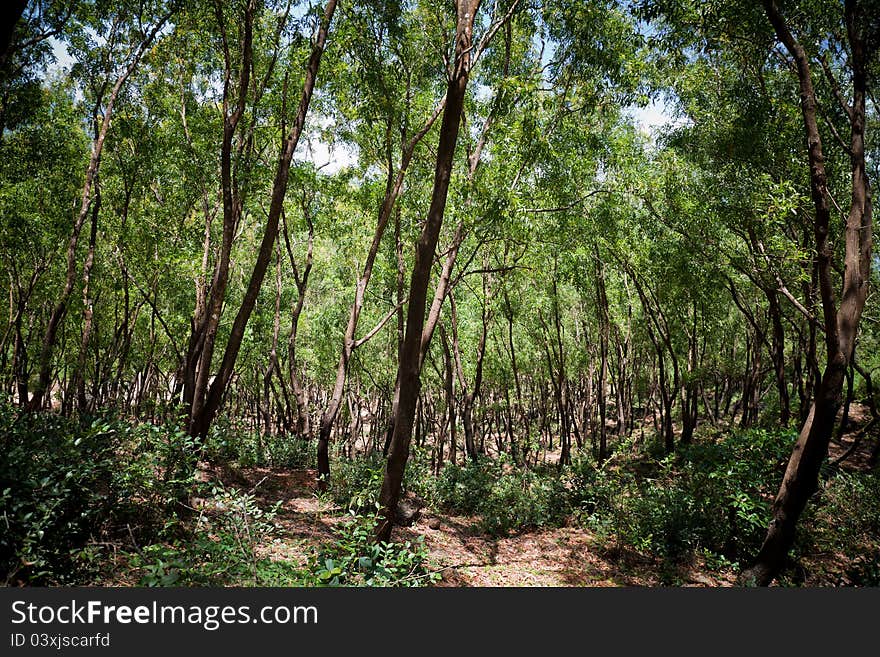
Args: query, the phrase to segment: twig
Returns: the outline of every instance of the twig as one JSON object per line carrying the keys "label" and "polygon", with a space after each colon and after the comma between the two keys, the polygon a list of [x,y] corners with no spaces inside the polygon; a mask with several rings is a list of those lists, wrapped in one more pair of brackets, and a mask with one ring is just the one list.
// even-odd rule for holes
{"label": "twig", "polygon": [[126,527],[129,535],[131,539],[133,545],[137,551],[140,556],[146,560],[147,558],[137,543],[131,529],[130,524],[126,523]]}
{"label": "twig", "polygon": [[268,478],[268,475],[266,475],[258,482],[248,491],[250,495],[250,493],[254,493],[259,486]]}
{"label": "twig", "polygon": [[840,456],[829,463],[829,467],[836,468],[841,463],[850,457],[860,445],[863,439],[878,421],[878,418],[875,417],[858,432],[854,438],[852,445]]}

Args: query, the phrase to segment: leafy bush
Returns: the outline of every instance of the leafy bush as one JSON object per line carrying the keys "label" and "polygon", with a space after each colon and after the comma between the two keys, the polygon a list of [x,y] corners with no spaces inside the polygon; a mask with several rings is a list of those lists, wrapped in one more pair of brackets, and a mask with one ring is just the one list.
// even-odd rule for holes
{"label": "leafy bush", "polygon": [[632,477],[627,471],[613,471],[598,467],[594,463],[584,459],[577,459],[567,471],[569,495],[575,518],[592,529],[600,539],[608,539],[621,535],[625,507],[622,502],[622,493],[630,488]]}
{"label": "leafy bush", "polygon": [[496,479],[487,498],[480,504],[481,526],[487,532],[494,535],[506,535],[512,530],[532,529],[547,525],[560,525],[568,513],[568,501],[560,479],[556,473],[539,472],[534,470],[522,470]]}
{"label": "leafy bush", "polygon": [[205,508],[196,520],[191,533],[177,521],[172,521],[166,528],[166,534],[173,536],[170,542],[148,545],[131,556],[131,565],[141,572],[140,586],[204,585],[268,585],[274,583],[276,575],[269,560],[258,555],[257,547],[272,537],[278,529],[275,520],[280,502],[267,510],[260,507],[253,495],[218,485],[211,490],[211,496],[205,503]]}
{"label": "leafy bush", "polygon": [[117,497],[111,487],[114,468],[113,443],[100,426],[82,427],[71,421],[52,415],[19,414],[5,403],[0,410],[0,455],[0,513],[4,520],[4,530],[0,535],[0,570],[5,581],[16,580],[32,583],[65,581],[72,568],[75,549],[83,545],[95,527],[108,517]]}
{"label": "leafy bush", "polygon": [[[343,508],[358,511],[369,511],[378,498],[384,476],[385,460],[381,453],[375,452],[354,459],[346,458],[337,460],[331,470],[330,485],[330,492],[334,501]],[[429,463],[422,451],[415,447],[407,463],[400,494],[410,492],[426,502],[432,500],[435,492],[435,484]]]}
{"label": "leafy bush", "polygon": [[624,522],[619,525],[622,540],[640,550],[653,553],[663,557],[680,557],[688,551],[702,545],[706,530],[700,502],[689,488],[670,485],[666,482],[651,481],[634,490],[630,489],[621,498],[625,505]]}
{"label": "leafy bush", "polygon": [[850,562],[845,575],[849,583],[865,586],[880,586],[880,492],[880,473],[876,471],[853,473],[841,471],[831,478],[820,494],[818,503],[810,506],[804,524],[808,529],[805,541],[811,544],[808,552],[840,554]]}
{"label": "leafy bush", "polygon": [[384,461],[379,454],[372,454],[359,459],[340,459],[331,471],[330,490],[335,502],[344,508],[359,511],[371,509],[378,497],[384,473]]}
{"label": "leafy bush", "polygon": [[429,455],[430,451],[427,447],[420,447],[413,445],[411,449],[411,453],[407,463],[402,486],[402,491],[412,493],[428,504],[432,504],[435,499],[435,481]]}
{"label": "leafy bush", "polygon": [[205,455],[209,460],[224,462],[236,462],[243,466],[262,466],[266,465],[294,469],[310,468],[315,466],[316,454],[316,445],[297,436],[285,434],[263,436],[261,433],[235,427],[230,421],[228,417],[222,416],[213,423],[205,444]]}
{"label": "leafy bush", "polygon": [[118,476],[124,487],[130,494],[125,502],[132,504],[131,512],[137,515],[139,507],[142,513],[144,505],[161,507],[167,510],[186,498],[191,491],[195,481],[194,477],[200,445],[199,439],[192,437],[177,424],[155,425],[144,423],[135,425],[117,421],[107,430],[112,430],[120,439],[120,452],[116,455],[119,461]]}
{"label": "leafy bush", "polygon": [[34,584],[75,582],[82,566],[94,560],[90,558],[79,559],[79,554],[89,539],[102,533],[113,518],[123,516],[131,507],[131,498],[143,490],[147,476],[135,458],[121,459],[120,454],[132,445],[130,427],[118,422],[99,420],[89,423],[81,423],[52,414],[22,413],[7,403],[0,403],[0,514],[3,518],[4,531],[0,533],[0,577],[8,583],[16,581]]}
{"label": "leafy bush", "polygon": [[266,444],[266,458],[269,465],[292,469],[303,469],[316,467],[316,448],[315,444],[295,436],[283,435],[268,437]]}
{"label": "leafy bush", "polygon": [[22,412],[6,402],[0,404],[0,510],[5,526],[0,536],[0,577],[8,583],[14,581],[33,584],[68,584],[86,581],[101,559],[100,543],[123,534],[127,543],[136,535],[141,542],[151,542],[165,517],[191,491],[198,443],[175,426],[136,425],[126,420],[110,418],[72,420],[55,414]]}
{"label": "leafy bush", "polygon": [[441,509],[454,514],[467,515],[478,513],[482,502],[488,497],[494,481],[500,473],[494,461],[486,457],[482,457],[475,461],[469,460],[464,465],[448,464],[443,468],[435,482],[434,492],[437,502]]}
{"label": "leafy bush", "polygon": [[358,513],[351,511],[351,518],[335,529],[336,540],[329,547],[313,552],[309,560],[310,585],[331,586],[413,587],[426,585],[437,581],[441,576],[430,569],[428,554],[421,536],[414,542],[395,543],[375,542],[373,538],[379,522],[378,505],[370,513]]}
{"label": "leafy bush", "polygon": [[629,473],[594,475],[582,481],[583,488],[577,495],[581,519],[593,528],[637,549],[666,558],[679,559],[700,548],[733,560],[753,556],[761,544],[769,515],[770,504],[794,436],[790,431],[751,430],[746,432],[732,432],[716,442],[695,444],[661,461],[655,477],[639,477]]}
{"label": "leafy bush", "polygon": [[436,482],[435,497],[440,507],[448,512],[466,515],[479,514],[481,528],[492,535],[504,535],[513,530],[520,530],[561,523],[569,511],[568,493],[563,482],[555,471],[516,468],[506,457],[496,460],[481,458],[461,466],[449,464],[445,467]]}

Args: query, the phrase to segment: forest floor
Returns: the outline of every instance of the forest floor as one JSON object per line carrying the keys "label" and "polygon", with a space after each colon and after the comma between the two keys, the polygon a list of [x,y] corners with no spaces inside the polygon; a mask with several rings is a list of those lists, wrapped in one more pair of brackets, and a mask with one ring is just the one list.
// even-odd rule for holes
{"label": "forest floor", "polygon": [[829,446],[829,461],[834,462],[842,457],[847,457],[839,463],[842,469],[850,471],[866,471],[871,469],[870,461],[871,453],[876,440],[874,437],[860,435],[871,419],[870,409],[866,405],[854,402],[851,406],[848,416],[848,427],[839,440],[832,440]]}
{"label": "forest floor", "polygon": [[[672,571],[656,560],[629,550],[605,545],[586,529],[572,526],[538,529],[500,537],[487,536],[478,529],[478,518],[446,515],[424,510],[412,526],[395,528],[393,539],[397,541],[415,540],[422,535],[433,566],[442,576],[437,586],[613,586],[724,586],[733,584],[735,573],[708,573],[700,562],[677,564]],[[260,548],[261,556],[304,564],[311,548],[333,540],[335,526],[347,517],[340,508],[322,501],[316,493],[316,471],[253,467],[249,468],[228,468],[212,473],[225,484],[253,492],[262,507],[282,502],[276,521],[281,530],[272,542]]]}
{"label": "forest floor", "polygon": [[[480,531],[478,518],[447,515],[424,509],[412,527],[395,527],[393,539],[397,541],[423,539],[433,567],[442,576],[437,586],[664,586],[705,587],[732,586],[737,575],[733,570],[712,568],[696,557],[689,562],[673,564],[601,540],[587,529],[577,526],[542,528],[495,538]],[[343,510],[318,496],[315,470],[290,470],[262,467],[227,467],[210,470],[208,475],[228,485],[251,492],[264,508],[281,502],[276,520],[280,530],[272,542],[259,547],[259,555],[304,565],[311,550],[334,540],[334,527],[348,518]],[[860,429],[870,417],[866,408],[855,406],[851,412],[851,429],[840,440],[832,442],[829,456],[832,461],[849,450]],[[866,470],[874,439],[865,439],[840,465],[845,470]],[[822,563],[811,563],[819,578],[808,578],[805,584],[828,585],[825,575],[842,570],[834,555],[826,555]]]}

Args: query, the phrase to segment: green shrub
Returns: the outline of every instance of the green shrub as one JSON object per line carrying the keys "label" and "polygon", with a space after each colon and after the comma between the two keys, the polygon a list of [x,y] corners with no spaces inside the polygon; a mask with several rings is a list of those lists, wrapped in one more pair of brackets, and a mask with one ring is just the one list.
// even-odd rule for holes
{"label": "green shrub", "polygon": [[271,585],[277,583],[278,566],[266,558],[258,555],[257,547],[272,539],[277,530],[276,518],[280,501],[268,509],[261,508],[253,495],[216,485],[191,530],[173,517],[165,528],[168,541],[149,545],[130,555],[130,565],[141,574],[140,586],[208,585]]}
{"label": "green shrub", "polygon": [[665,559],[680,559],[698,550],[706,550],[734,561],[752,557],[759,547],[769,518],[770,504],[795,435],[789,431],[752,430],[726,434],[715,442],[697,443],[661,460],[654,476],[646,477],[622,470],[598,474],[591,474],[588,468],[578,477],[574,497],[580,519],[607,538],[613,535],[617,541]]}
{"label": "green shrub", "polygon": [[[378,451],[352,459],[346,458],[337,460],[331,469],[330,484],[330,493],[334,501],[343,508],[358,511],[369,510],[378,499],[384,475],[385,459]],[[414,448],[406,467],[401,490],[401,494],[410,492],[427,502],[433,499],[435,492],[435,486],[429,463],[421,449]]]}
{"label": "green shrub", "polygon": [[379,454],[373,454],[357,459],[340,459],[331,470],[330,491],[335,502],[344,508],[359,511],[372,508],[373,504],[378,498],[384,474],[384,461]]}
{"label": "green shrub", "polygon": [[316,467],[316,445],[297,436],[280,435],[267,438],[266,447],[266,458],[269,465],[290,469],[304,469]]}
{"label": "green shrub", "polygon": [[4,524],[0,537],[0,572],[4,581],[17,580],[30,583],[65,582],[73,573],[75,550],[83,545],[94,530],[112,511],[116,498],[112,487],[114,465],[112,441],[97,427],[80,427],[69,421],[50,415],[16,415],[12,409],[2,408],[2,435],[0,439],[0,509]]}
{"label": "green shrub", "polygon": [[25,413],[7,403],[0,403],[0,514],[4,519],[4,531],[0,533],[0,577],[3,581],[36,584],[69,584],[87,581],[101,559],[100,544],[121,534],[127,542],[136,534],[139,540],[149,543],[166,515],[192,490],[197,443],[177,427],[142,424],[111,418],[73,420],[51,413]]}
{"label": "green shrub", "polygon": [[863,586],[880,586],[880,473],[876,471],[853,473],[842,471],[833,476],[819,494],[817,503],[809,506],[803,523],[806,530],[803,542],[808,544],[806,550],[812,553],[842,554],[849,562],[845,575],[850,583]]}
{"label": "green shrub", "polygon": [[[336,540],[329,545],[312,552],[307,568],[307,584],[317,586],[422,586],[438,580],[440,575],[429,571],[428,554],[421,537],[415,542],[393,543],[375,542],[373,538],[380,519],[378,497],[384,473],[384,458],[378,453],[361,458],[339,460],[331,472],[330,493],[339,505],[349,510],[350,518],[334,530]],[[402,492],[411,491],[426,498],[429,494],[430,474],[419,454],[415,452],[414,459],[408,464]]]}
{"label": "green shrub", "polygon": [[189,495],[195,483],[194,477],[200,446],[199,439],[192,437],[177,424],[154,425],[145,423],[135,425],[123,422],[116,422],[112,429],[120,438],[119,466],[118,475],[124,487],[130,494],[127,501],[133,504],[132,512],[136,514],[138,506],[143,509],[144,504],[170,509]]}
{"label": "green shrub", "polygon": [[620,471],[612,472],[606,469],[593,466],[585,461],[576,460],[568,472],[570,482],[569,494],[575,518],[595,532],[600,540],[606,540],[621,535],[621,531],[625,506],[622,500],[623,491],[631,490],[626,472]]}
{"label": "green shrub", "polygon": [[76,576],[77,552],[106,523],[124,495],[116,451],[120,444],[119,435],[111,426],[98,421],[85,425],[51,414],[35,414],[20,412],[6,402],[0,405],[0,515],[3,519],[3,530],[0,534],[0,578],[7,583],[14,581],[29,583],[68,583]]}
{"label": "green shrub", "polygon": [[426,447],[419,447],[414,445],[411,449],[411,453],[406,466],[402,487],[402,491],[412,493],[430,505],[435,502],[435,479],[431,465],[429,454],[430,450]]}
{"label": "green shrub", "polygon": [[257,466],[271,466],[292,469],[302,469],[316,467],[316,445],[298,436],[286,434],[270,435],[263,435],[259,432],[235,427],[228,417],[222,416],[213,423],[205,444],[205,455],[209,460],[219,462],[235,462],[244,467]]}
{"label": "green shrub", "polygon": [[204,445],[204,454],[209,461],[224,462],[247,460],[255,458],[251,448],[243,438],[246,434],[235,429],[226,415],[221,415],[212,423]]}
{"label": "green shrub", "polygon": [[500,470],[492,459],[482,457],[475,461],[469,459],[464,465],[448,464],[442,469],[434,484],[434,496],[439,507],[445,511],[456,514],[467,515],[478,513],[482,503],[488,496],[494,482],[500,474]]}
{"label": "green shrub", "polygon": [[465,515],[480,514],[480,528],[493,535],[504,535],[513,530],[531,529],[547,525],[556,525],[562,522],[569,511],[569,494],[565,483],[554,469],[523,469],[516,467],[506,458],[495,460],[486,458],[470,461],[461,466],[450,464],[444,467],[436,481],[434,497],[441,509],[453,513]]}
{"label": "green shrub", "polygon": [[637,549],[664,557],[678,558],[690,550],[701,546],[705,529],[699,501],[690,489],[651,481],[634,491],[630,490],[621,498],[625,502],[626,516],[620,526],[623,541],[632,545]]}
{"label": "green shrub", "polygon": [[481,517],[480,526],[487,532],[494,535],[506,535],[513,530],[533,529],[547,525],[552,526],[561,524],[569,511],[568,502],[562,481],[556,473],[538,472],[531,470],[521,470],[496,479],[488,496],[478,507]]}
{"label": "green shrub", "polygon": [[428,585],[440,579],[439,574],[431,570],[428,555],[421,536],[414,542],[395,543],[375,542],[373,538],[379,522],[378,504],[370,512],[357,514],[352,510],[350,519],[342,523],[335,531],[336,540],[328,546],[313,553],[309,560],[309,584],[319,586],[414,587]]}

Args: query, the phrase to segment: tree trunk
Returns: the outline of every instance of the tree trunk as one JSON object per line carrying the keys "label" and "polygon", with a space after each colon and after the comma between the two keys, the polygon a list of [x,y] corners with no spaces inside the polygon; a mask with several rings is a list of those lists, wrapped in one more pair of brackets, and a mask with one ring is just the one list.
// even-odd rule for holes
{"label": "tree trunk", "polygon": [[817,488],[820,468],[826,456],[835,422],[846,372],[853,355],[858,326],[866,298],[870,271],[872,215],[871,196],[865,165],[865,128],[866,62],[870,54],[865,39],[866,8],[859,2],[846,0],[844,10],[851,55],[853,98],[848,111],[850,120],[851,202],[845,230],[845,269],[840,305],[837,309],[832,285],[833,251],[828,241],[831,211],[809,59],[804,49],[791,33],[774,0],[764,0],[764,7],[778,37],[795,60],[801,95],[801,106],[808,146],[812,197],[815,205],[814,234],[826,339],[826,366],[807,419],[792,452],[781,486],[773,505],[773,517],[755,564],[742,574],[741,581],[746,584],[768,585],[780,571],[795,537],[796,524],[809,499]]}
{"label": "tree trunk", "polygon": [[599,342],[600,360],[596,390],[599,420],[598,433],[598,451],[597,460],[601,465],[608,457],[606,418],[607,398],[606,394],[608,365],[608,355],[610,328],[610,319],[604,274],[604,267],[599,255],[598,247],[594,245],[594,256],[596,271],[596,306],[599,323]]}
{"label": "tree trunk", "polygon": [[324,10],[324,16],[317,33],[309,60],[297,113],[292,128],[285,138],[275,174],[270,205],[263,235],[256,260],[242,301],[233,323],[220,367],[201,405],[198,398],[194,398],[190,426],[190,435],[205,436],[218,411],[224,394],[231,378],[246,326],[257,300],[265,274],[271,259],[277,234],[289,177],[290,164],[306,119],[331,20],[338,0],[328,0]]}
{"label": "tree trunk", "polygon": [[[308,395],[297,371],[296,349],[299,321],[304,305],[306,293],[313,261],[314,227],[307,200],[303,200],[303,210],[308,226],[307,253],[302,273],[298,269],[290,238],[285,216],[282,211],[283,235],[288,258],[293,271],[297,290],[297,298],[291,310],[288,344],[288,376],[296,406],[296,434],[299,439],[308,440],[311,435],[311,430]],[[282,377],[279,372],[279,377],[282,381],[282,386],[286,387]]]}
{"label": "tree trunk", "polygon": [[88,402],[86,394],[86,361],[93,330],[94,312],[94,299],[91,293],[91,276],[95,255],[98,219],[101,202],[99,181],[96,176],[95,183],[95,197],[92,205],[89,240],[87,255],[83,267],[83,324],[80,348],[74,380],[76,384],[77,406],[80,415],[88,411]]}
{"label": "tree trunk", "polygon": [[0,49],[0,67],[5,64],[7,56],[11,49],[13,36],[18,22],[23,14],[27,4],[27,0],[9,0],[5,5],[0,16]]}
{"label": "tree trunk", "polygon": [[93,187],[99,170],[102,153],[116,101],[123,86],[135,69],[152,41],[170,17],[171,12],[160,19],[139,45],[127,67],[117,78],[102,112],[100,106],[102,99],[100,95],[92,116],[101,115],[100,126],[92,150],[81,195],[80,206],[67,244],[65,284],[57,300],[44,333],[39,360],[39,370],[38,381],[28,406],[32,410],[40,410],[43,406],[45,396],[48,392],[52,376],[52,357],[60,327],[64,319],[75,284],[77,267],[76,254],[79,237],[93,201]]}
{"label": "tree trunk", "polygon": [[381,541],[390,540],[411,439],[415,408],[420,388],[421,344],[431,267],[443,219],[471,63],[472,30],[480,0],[459,0],[457,7],[455,58],[446,93],[447,100],[441,123],[432,196],[425,224],[416,245],[416,255],[411,276],[406,328],[403,348],[398,370],[399,398],[380,496],[383,520],[377,529],[376,538]]}
{"label": "tree trunk", "polygon": [[[371,278],[374,265],[386,227],[401,193],[405,176],[417,145],[428,132],[440,114],[445,103],[445,96],[426,123],[410,140],[403,148],[400,165],[395,176],[393,172],[390,150],[388,154],[388,175],[385,194],[380,210],[372,242],[360,278],[357,282],[354,301],[351,306],[342,344],[333,391],[321,419],[317,452],[319,487],[325,489],[330,474],[329,453],[329,440],[339,409],[349,369],[350,360],[354,350],[358,344],[355,340],[359,319],[363,308],[367,286]],[[391,129],[389,122],[388,132],[390,135]]]}
{"label": "tree trunk", "polygon": [[[236,182],[237,178],[233,166],[237,159],[233,143],[247,102],[252,64],[252,47],[255,4],[252,0],[246,4],[242,18],[242,30],[241,59],[239,63],[239,79],[235,90],[231,85],[232,70],[222,5],[217,4],[215,10],[217,21],[222,33],[225,69],[223,92],[223,133],[220,156],[223,221],[220,251],[215,267],[207,305],[202,310],[198,293],[185,365],[183,401],[189,407],[188,428],[191,435],[201,435],[207,431],[207,426],[201,427],[206,396],[208,389],[217,333],[219,328],[229,277],[233,239],[242,214],[243,200]],[[234,102],[234,109],[230,112],[230,104]],[[210,238],[206,235],[206,246]]]}
{"label": "tree trunk", "polygon": [[785,365],[785,339],[780,306],[778,296],[775,290],[765,290],[769,306],[769,311],[772,327],[772,354],[776,384],[779,400],[779,425],[786,428],[791,420],[790,401]]}
{"label": "tree trunk", "polygon": [[465,437],[465,449],[468,457],[473,460],[477,459],[478,453],[475,438],[473,413],[475,402],[480,393],[489,322],[487,281],[484,275],[483,282],[483,304],[481,316],[482,328],[477,349],[477,357],[473,387],[468,391],[462,363],[458,332],[457,308],[454,300],[454,296],[450,296],[450,302],[453,336],[452,334],[453,349],[459,382],[463,395],[461,414]]}

